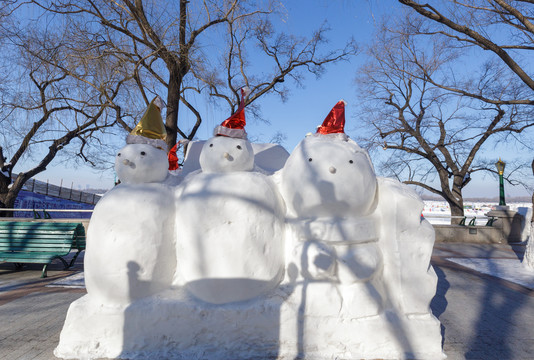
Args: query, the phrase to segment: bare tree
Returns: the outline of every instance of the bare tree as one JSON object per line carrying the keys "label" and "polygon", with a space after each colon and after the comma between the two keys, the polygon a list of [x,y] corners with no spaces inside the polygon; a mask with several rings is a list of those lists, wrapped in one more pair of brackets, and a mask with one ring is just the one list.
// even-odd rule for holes
{"label": "bare tree", "polygon": [[[202,110],[195,108],[191,96],[204,96],[223,103],[231,114],[239,102],[239,89],[247,85],[252,91],[246,101],[259,117],[258,98],[270,93],[287,96],[288,84],[300,84],[304,70],[319,76],[326,64],[347,59],[358,51],[352,39],[343,49],[322,51],[327,27],[323,25],[309,40],[276,33],[269,18],[276,15],[278,2],[226,0],[191,2],[185,0],[162,2],[147,0],[13,0],[5,3],[1,12],[0,35],[8,46],[0,70],[9,79],[2,82],[0,116],[2,147],[0,185],[0,203],[11,208],[21,186],[30,178],[43,171],[58,154],[75,153],[80,160],[97,166],[101,161],[97,156],[106,142],[101,139],[107,136],[114,137],[119,129],[130,131],[146,106],[155,95],[162,95],[166,100],[166,115],[167,141],[169,148],[175,144],[178,136],[192,140],[202,121]],[[196,123],[190,130],[179,124],[180,103],[196,118]],[[253,56],[270,62],[272,70],[258,71],[248,58]],[[16,167],[22,159],[35,164],[30,170],[22,171]],[[10,185],[9,172],[20,173],[15,183]]]}
{"label": "bare tree", "polygon": [[534,87],[534,80],[530,66],[530,59],[534,50],[534,29],[533,18],[534,5],[533,1],[517,0],[508,1],[502,0],[469,0],[459,1],[455,0],[427,2],[423,4],[413,0],[399,0],[399,2],[412,10],[421,17],[411,20],[404,29],[405,33],[414,36],[431,36],[446,42],[449,49],[458,48],[473,48],[494,54],[492,61],[498,61],[516,76],[518,80],[531,91],[524,91],[520,94],[514,93],[508,97],[504,96],[498,97],[491,90],[491,86],[485,87],[475,84],[447,82],[435,82],[440,86],[463,95],[474,97],[489,103],[506,104],[523,104],[534,105],[533,95]]}
{"label": "bare tree", "polygon": [[[194,137],[202,121],[202,113],[189,102],[188,93],[203,94],[226,102],[231,114],[239,102],[239,89],[247,85],[252,91],[246,101],[246,106],[271,91],[283,95],[276,87],[288,77],[298,79],[297,71],[302,68],[317,74],[329,63],[344,60],[357,52],[353,41],[349,41],[344,49],[329,51],[325,54],[319,54],[319,47],[325,43],[324,34],[327,28],[323,27],[309,40],[299,39],[285,35],[276,36],[269,20],[277,11],[278,2],[228,0],[206,1],[191,4],[186,0],[167,2],[121,0],[114,2],[99,0],[61,0],[54,1],[32,0],[48,11],[75,18],[79,28],[87,29],[89,33],[85,38],[97,40],[85,46],[101,46],[125,62],[130,62],[134,69],[134,79],[146,103],[151,99],[148,93],[166,93],[167,110],[166,115],[167,141],[169,148],[175,145],[178,136],[190,139]],[[262,76],[255,75],[246,53],[258,43],[263,51],[264,57],[271,60],[275,70]],[[178,123],[179,106],[182,102],[197,120],[192,129],[181,128]],[[209,35],[218,36],[219,42],[215,47],[222,48],[221,44],[229,44],[225,50],[218,55],[203,48],[209,44]],[[90,31],[84,24],[89,21],[91,25]],[[131,126],[124,124],[128,131]],[[273,44],[268,42],[274,38]]]}
{"label": "bare tree", "polygon": [[[459,72],[456,67],[463,52],[453,50],[450,43],[437,38],[419,39],[408,31],[418,25],[409,15],[405,22],[395,23],[390,21],[381,28],[374,43],[369,47],[369,61],[361,70],[358,80],[364,101],[363,112],[364,128],[372,129],[362,142],[372,149],[380,148],[392,152],[381,168],[389,175],[396,176],[406,183],[416,185],[442,197],[449,203],[452,216],[463,216],[463,189],[469,182],[471,174],[480,171],[494,171],[479,155],[481,151],[497,141],[509,141],[511,136],[520,136],[524,130],[534,126],[532,107],[524,102],[516,101],[525,90],[499,69],[483,66],[484,75],[475,79],[467,71]],[[489,95],[491,86],[494,101],[486,101],[480,97],[467,95],[443,85],[447,80],[461,77],[467,83],[485,84],[489,79],[495,80],[485,89]],[[510,96],[511,100],[503,100],[503,96]],[[431,183],[437,178],[437,186]]]}
{"label": "bare tree", "polygon": [[[430,1],[423,3],[411,0],[400,0],[398,1],[413,13],[414,19],[403,30],[410,35],[436,38],[448,44],[448,49],[468,49],[473,51],[474,59],[479,58],[487,59],[482,68],[478,81],[465,82],[453,77],[441,82],[429,76],[428,80],[442,89],[478,99],[488,104],[505,105],[534,105],[534,77],[532,71],[531,61],[534,49],[534,2],[527,0],[468,0]],[[503,79],[499,78],[504,74],[511,84],[510,90],[503,92],[495,91],[494,81],[498,85],[497,90],[502,90]]]}
{"label": "bare tree", "polygon": [[[15,199],[26,181],[44,170],[62,149],[72,143],[78,144],[76,152],[79,157],[88,160],[85,152],[90,142],[114,125],[120,117],[120,108],[113,103],[130,77],[120,63],[107,63],[107,71],[103,73],[98,70],[100,61],[99,54],[92,49],[87,49],[76,57],[70,52],[70,45],[64,42],[61,34],[49,29],[44,30],[30,23],[24,24],[26,31],[22,31],[13,21],[8,26],[4,26],[2,33],[9,45],[5,47],[2,56],[5,61],[11,60],[2,91],[1,104],[2,147],[0,147],[0,203],[2,207],[13,207]],[[35,159],[33,167],[19,172],[13,183],[11,177],[13,171],[22,160],[31,159]],[[8,152],[11,156],[9,162],[7,156]]]}

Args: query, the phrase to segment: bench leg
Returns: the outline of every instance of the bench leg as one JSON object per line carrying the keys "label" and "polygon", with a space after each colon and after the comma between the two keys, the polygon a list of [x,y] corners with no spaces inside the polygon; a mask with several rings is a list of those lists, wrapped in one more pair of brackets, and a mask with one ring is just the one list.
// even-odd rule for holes
{"label": "bench leg", "polygon": [[47,276],[47,270],[46,272],[48,264],[45,264],[43,268],[41,278],[46,278]]}
{"label": "bench leg", "polygon": [[61,257],[57,257],[62,261],[64,267],[64,271],[65,270],[69,268],[69,264]]}
{"label": "bench leg", "polygon": [[79,249],[71,260],[70,265],[69,263],[69,267],[72,267],[74,265],[75,261],[80,253],[82,251],[80,250]]}

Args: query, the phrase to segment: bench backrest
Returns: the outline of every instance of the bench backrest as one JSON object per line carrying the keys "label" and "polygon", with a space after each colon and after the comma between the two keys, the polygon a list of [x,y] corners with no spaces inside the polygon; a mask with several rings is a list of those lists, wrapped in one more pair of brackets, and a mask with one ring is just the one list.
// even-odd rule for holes
{"label": "bench backrest", "polygon": [[8,221],[6,222],[0,222],[0,252],[35,252],[68,253],[72,247],[77,248],[85,248],[85,231],[83,225],[79,223],[43,222],[26,222]]}

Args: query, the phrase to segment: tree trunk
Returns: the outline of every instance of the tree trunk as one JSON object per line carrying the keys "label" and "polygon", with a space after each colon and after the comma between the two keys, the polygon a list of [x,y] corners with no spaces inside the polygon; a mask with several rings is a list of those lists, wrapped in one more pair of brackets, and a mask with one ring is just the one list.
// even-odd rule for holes
{"label": "tree trunk", "polygon": [[180,96],[180,84],[182,80],[182,76],[179,75],[179,70],[175,70],[170,72],[168,91],[167,100],[167,110],[165,123],[167,134],[166,141],[168,149],[166,150],[168,151],[176,144],[177,140],[177,136],[178,126],[177,127]]}
{"label": "tree trunk", "polygon": [[[176,144],[178,131],[178,118],[180,99],[180,89],[183,79],[189,70],[189,58],[188,46],[186,43],[187,6],[189,0],[180,0],[179,36],[179,46],[180,50],[177,58],[170,55],[167,64],[169,71],[169,80],[167,100],[167,113],[165,122],[167,134],[166,140],[168,151]],[[181,131],[180,136],[187,137]]]}
{"label": "tree trunk", "polygon": [[[463,199],[460,199],[460,200],[456,202],[452,202],[450,201],[448,202],[450,207],[451,213],[451,224],[459,224],[463,217],[464,216]],[[455,216],[459,216],[456,219]]]}
{"label": "tree trunk", "polygon": [[[451,224],[459,224],[464,216],[464,209],[463,202],[462,187],[463,177],[455,174],[451,191],[447,191],[444,197],[448,203],[450,208],[451,214]],[[444,186],[441,187],[444,188]]]}
{"label": "tree trunk", "polygon": [[[10,204],[8,195],[9,191],[9,186],[11,182],[11,176],[10,178],[11,171],[6,171],[9,165],[4,164],[7,159],[4,156],[2,147],[0,147],[0,171],[1,169],[0,176],[0,208],[12,208],[13,204]],[[0,217],[11,217],[13,212],[8,212],[0,211]]]}
{"label": "tree trunk", "polygon": [[[0,208],[13,208],[15,203],[16,198],[18,194],[17,190],[15,195],[15,189],[8,189],[7,186],[9,183],[6,184],[5,178],[0,177]],[[13,211],[0,211],[0,217],[14,217]]]}

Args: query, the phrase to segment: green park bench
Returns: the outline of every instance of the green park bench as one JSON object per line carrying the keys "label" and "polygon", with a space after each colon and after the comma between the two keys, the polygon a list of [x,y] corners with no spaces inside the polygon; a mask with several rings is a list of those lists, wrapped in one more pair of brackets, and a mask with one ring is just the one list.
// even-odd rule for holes
{"label": "green park bench", "polygon": [[[41,277],[43,278],[47,276],[46,268],[53,260],[58,259],[62,261],[65,269],[72,266],[80,252],[85,249],[85,231],[82,223],[54,222],[10,221],[0,222],[0,261],[15,263],[16,268],[20,268],[25,263],[35,263],[44,264]],[[73,250],[78,250],[69,263],[62,257],[67,256]]]}

